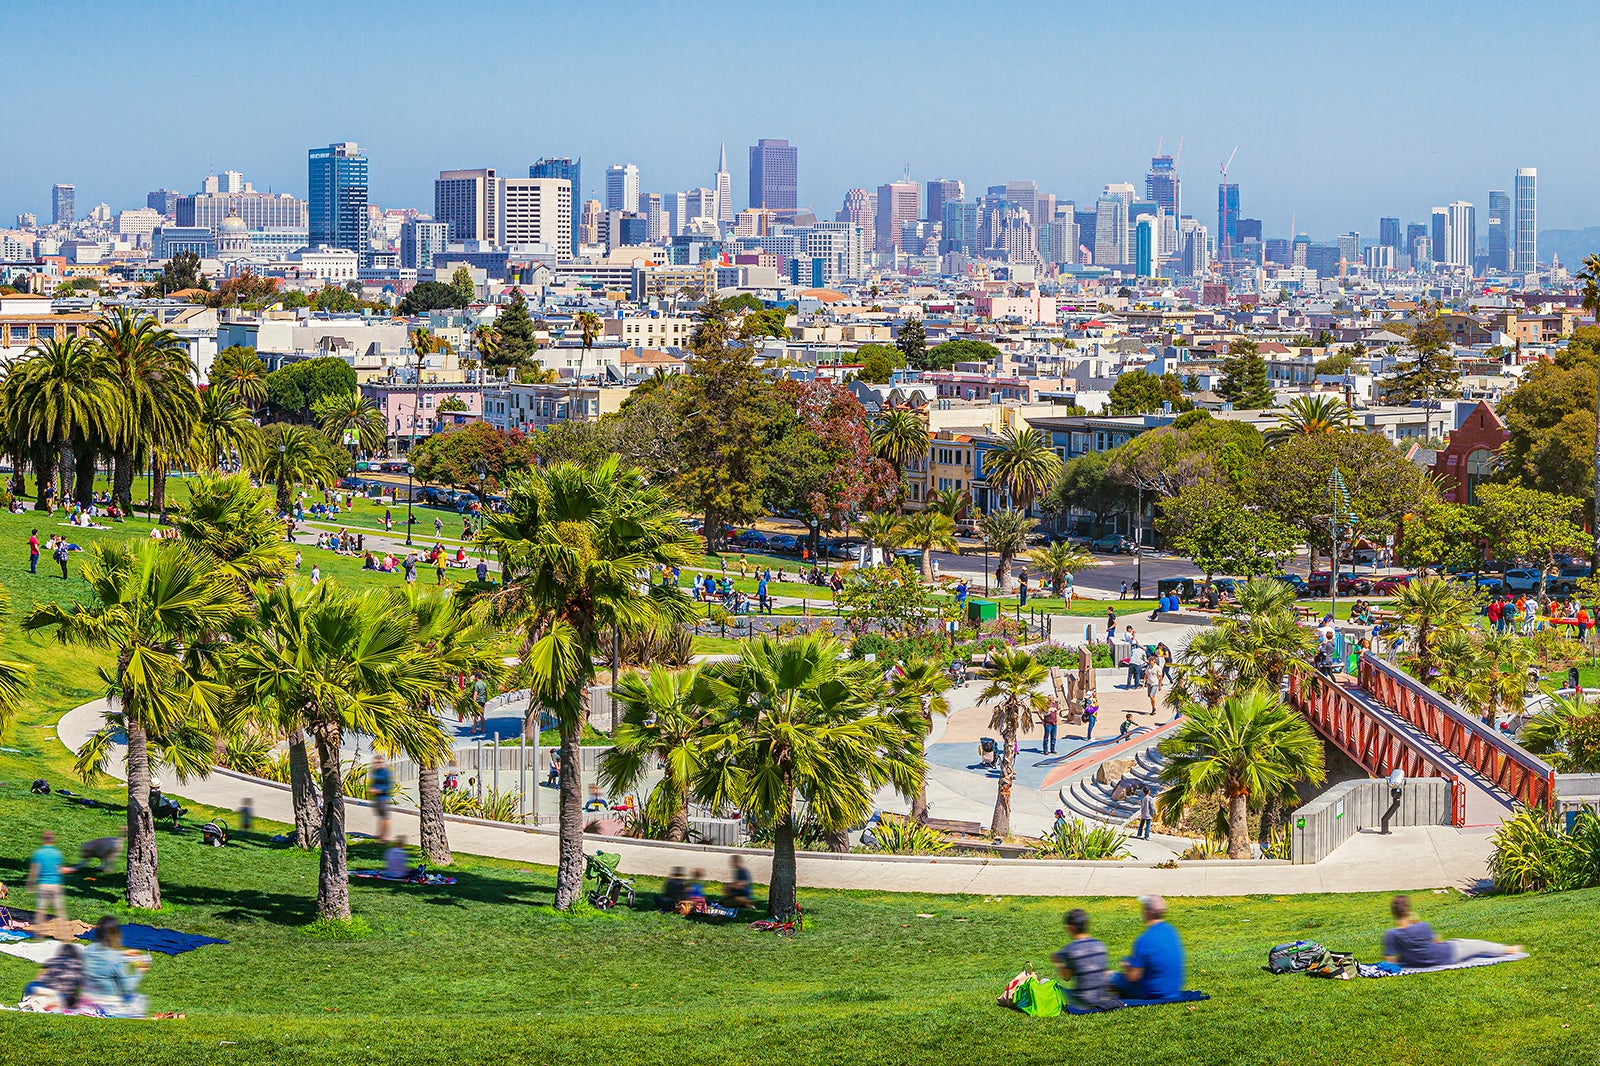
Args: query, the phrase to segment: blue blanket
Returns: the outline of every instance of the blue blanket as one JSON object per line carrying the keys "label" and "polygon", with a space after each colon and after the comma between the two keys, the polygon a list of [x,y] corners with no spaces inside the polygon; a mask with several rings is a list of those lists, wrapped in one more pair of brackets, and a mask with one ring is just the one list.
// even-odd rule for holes
{"label": "blue blanket", "polygon": [[[1174,997],[1166,999],[1125,999],[1121,1001],[1124,1007],[1142,1007],[1167,1004],[1204,1001],[1210,998],[1208,994],[1197,990],[1185,990]],[[1067,1013],[1073,1015],[1081,1015],[1104,1012],[1078,1004],[1073,998],[1068,997],[1066,1008]]]}
{"label": "blue blanket", "polygon": [[[128,949],[176,955],[212,944],[228,944],[226,940],[179,932],[167,929],[134,924],[121,926],[123,945]],[[78,938],[91,941],[96,939],[95,931],[91,929]]]}

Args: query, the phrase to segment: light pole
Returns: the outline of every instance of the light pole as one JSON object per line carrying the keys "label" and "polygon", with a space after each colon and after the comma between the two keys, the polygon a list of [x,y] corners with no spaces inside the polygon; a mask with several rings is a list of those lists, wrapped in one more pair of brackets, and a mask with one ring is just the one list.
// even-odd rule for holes
{"label": "light pole", "polygon": [[405,543],[408,547],[412,546],[412,526],[414,522],[413,509],[413,476],[414,466],[408,461],[405,466],[408,482],[408,488],[406,534]]}
{"label": "light pole", "polygon": [[478,496],[478,532],[481,533],[484,520],[485,498],[484,494],[486,477],[488,472],[488,464],[484,459],[478,459],[475,464],[475,469],[478,476],[479,491]]}
{"label": "light pole", "polygon": [[1135,544],[1134,553],[1136,564],[1136,573],[1134,585],[1136,592],[1136,598],[1142,594],[1142,484],[1138,484],[1136,494],[1136,507],[1134,519]]}

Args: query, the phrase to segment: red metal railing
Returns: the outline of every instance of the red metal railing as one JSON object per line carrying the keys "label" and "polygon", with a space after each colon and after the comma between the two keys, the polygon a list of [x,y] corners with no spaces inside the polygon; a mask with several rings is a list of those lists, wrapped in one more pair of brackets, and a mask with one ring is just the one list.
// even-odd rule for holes
{"label": "red metal railing", "polygon": [[1466,825],[1466,789],[1460,774],[1456,768],[1417,748],[1411,740],[1336,682],[1307,668],[1291,670],[1289,681],[1290,704],[1303,713],[1319,733],[1374,776],[1384,777],[1398,769],[1408,777],[1440,777],[1450,782],[1452,826]]}
{"label": "red metal railing", "polygon": [[1556,782],[1553,767],[1505,738],[1428,687],[1388,663],[1364,654],[1360,666],[1360,685],[1376,701],[1423,732],[1464,765],[1491,782],[1516,801],[1528,807],[1548,808],[1554,803]]}

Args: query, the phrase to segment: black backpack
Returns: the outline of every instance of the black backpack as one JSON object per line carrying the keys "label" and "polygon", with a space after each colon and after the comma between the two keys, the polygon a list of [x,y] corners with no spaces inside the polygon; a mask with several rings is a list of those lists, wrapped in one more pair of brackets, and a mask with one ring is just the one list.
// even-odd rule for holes
{"label": "black backpack", "polygon": [[34,794],[46,795],[50,794],[51,790],[50,786],[45,779],[37,779],[32,783],[31,792]]}
{"label": "black backpack", "polygon": [[1320,960],[1323,955],[1329,954],[1326,948],[1314,941],[1298,940],[1293,942],[1279,944],[1269,951],[1267,969],[1274,974],[1302,973],[1307,971],[1312,964]]}

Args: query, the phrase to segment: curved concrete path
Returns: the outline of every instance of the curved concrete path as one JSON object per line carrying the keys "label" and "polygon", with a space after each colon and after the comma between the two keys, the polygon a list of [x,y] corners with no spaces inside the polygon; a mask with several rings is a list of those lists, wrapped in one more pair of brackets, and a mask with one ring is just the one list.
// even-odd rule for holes
{"label": "curved concrete path", "polygon": [[[1400,891],[1462,886],[1483,878],[1489,835],[1440,827],[1399,829],[1386,838],[1369,831],[1357,835],[1321,864],[1297,866],[1269,861],[1179,863],[1175,869],[1156,869],[1147,861],[1093,862],[845,855],[802,853],[797,864],[803,887],[997,895],[1128,896],[1154,892],[1177,896]],[[662,876],[675,867],[704,870],[716,878],[735,850],[747,856],[756,879],[763,882],[770,876],[770,856],[767,852],[595,836],[591,846],[620,853],[627,873]],[[450,817],[450,838],[454,851],[553,866],[559,857],[556,831]],[[184,784],[169,782],[168,792],[221,809],[236,810],[248,799],[257,817],[293,823],[288,787],[219,769],[207,777]],[[95,701],[68,712],[58,724],[58,737],[74,752],[103,724],[105,701]],[[374,833],[377,822],[365,800],[348,800],[347,817],[350,831]],[[415,813],[398,810],[393,831],[416,839]],[[121,775],[120,763],[113,762],[111,773]]]}

